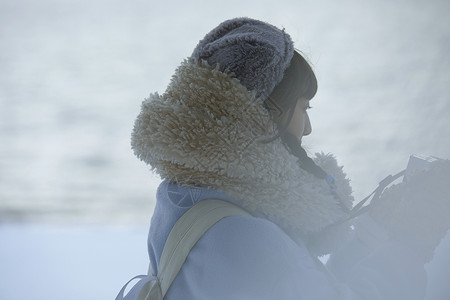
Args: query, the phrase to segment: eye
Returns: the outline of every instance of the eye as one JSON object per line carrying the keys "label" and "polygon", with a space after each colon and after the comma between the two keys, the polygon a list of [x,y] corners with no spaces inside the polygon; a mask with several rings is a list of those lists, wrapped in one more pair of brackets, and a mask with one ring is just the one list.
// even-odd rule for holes
{"label": "eye", "polygon": [[308,105],[307,107],[306,105],[305,109],[304,107],[305,111],[311,109],[312,109],[312,107]]}

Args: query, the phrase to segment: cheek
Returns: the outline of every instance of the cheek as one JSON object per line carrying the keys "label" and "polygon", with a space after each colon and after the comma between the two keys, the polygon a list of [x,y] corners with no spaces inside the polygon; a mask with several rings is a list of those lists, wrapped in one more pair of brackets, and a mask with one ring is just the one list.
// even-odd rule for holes
{"label": "cheek", "polygon": [[296,111],[288,127],[288,131],[298,137],[301,137],[303,134],[305,127],[305,119],[302,111],[298,112],[299,111]]}

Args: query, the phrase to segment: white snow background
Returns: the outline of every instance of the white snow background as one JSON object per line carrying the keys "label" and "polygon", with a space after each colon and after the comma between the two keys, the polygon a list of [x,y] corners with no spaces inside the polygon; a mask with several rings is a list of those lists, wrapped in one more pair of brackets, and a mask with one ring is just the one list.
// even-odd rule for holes
{"label": "white snow background", "polygon": [[[413,153],[450,158],[450,2],[445,0],[417,1],[349,0],[235,1],[192,1],[96,0],[86,1],[64,0],[0,0],[0,299],[113,299],[124,282],[147,269],[146,235],[159,179],[134,157],[129,145],[130,133],[141,102],[151,92],[163,92],[175,69],[183,59],[189,56],[196,44],[206,33],[225,19],[240,16],[247,16],[267,21],[286,30],[314,67],[319,81],[319,92],[311,103],[312,135],[304,139],[311,153],[321,151],[334,153],[351,179],[355,197],[360,199],[371,191],[386,175],[395,173],[406,166],[409,155]],[[428,269],[430,277],[429,299],[450,299],[450,239],[447,235]]]}

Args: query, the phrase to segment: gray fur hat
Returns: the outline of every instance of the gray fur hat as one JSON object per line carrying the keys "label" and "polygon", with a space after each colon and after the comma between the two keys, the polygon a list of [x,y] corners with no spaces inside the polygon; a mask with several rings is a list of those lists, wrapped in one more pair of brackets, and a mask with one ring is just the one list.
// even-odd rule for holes
{"label": "gray fur hat", "polygon": [[250,91],[254,91],[258,98],[266,99],[270,94],[276,85],[282,80],[284,72],[289,65],[294,53],[293,43],[289,35],[276,27],[264,22],[248,18],[235,18],[224,22],[215,28],[202,39],[195,48],[191,57],[198,60],[203,60],[207,61],[209,65],[214,66],[218,64],[221,71],[228,73],[233,73],[236,78]]}

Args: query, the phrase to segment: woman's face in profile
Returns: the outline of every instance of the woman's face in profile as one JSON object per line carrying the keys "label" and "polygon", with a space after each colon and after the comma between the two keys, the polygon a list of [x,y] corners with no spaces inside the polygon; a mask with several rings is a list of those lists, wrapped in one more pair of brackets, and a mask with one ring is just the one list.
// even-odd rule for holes
{"label": "woman's face in profile", "polygon": [[309,117],[307,111],[310,107],[309,104],[309,100],[302,98],[300,98],[295,106],[293,115],[291,120],[287,128],[287,131],[297,137],[300,143],[303,136],[309,135],[312,131],[312,129]]}

